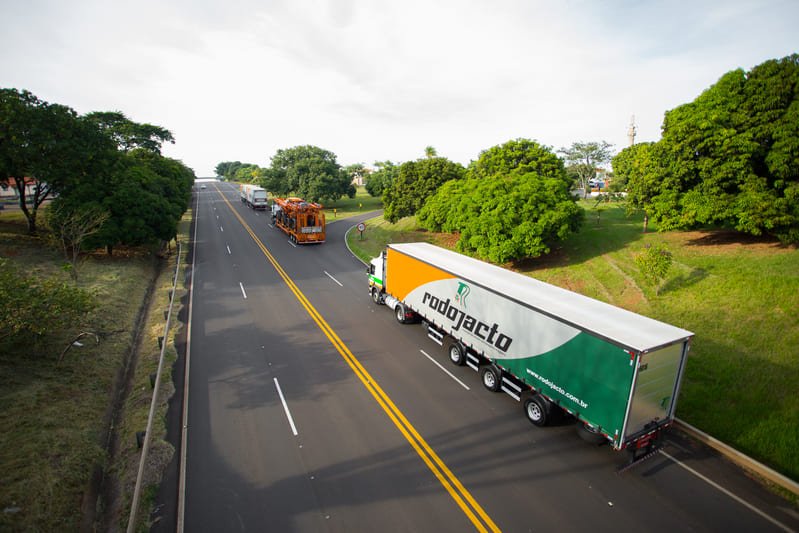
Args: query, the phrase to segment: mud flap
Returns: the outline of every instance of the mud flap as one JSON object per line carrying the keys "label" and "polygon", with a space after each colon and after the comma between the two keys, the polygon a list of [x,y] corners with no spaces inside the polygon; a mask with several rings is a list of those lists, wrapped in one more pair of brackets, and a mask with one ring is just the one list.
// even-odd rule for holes
{"label": "mud flap", "polygon": [[617,468],[616,473],[620,474],[657,455],[660,451],[662,447],[662,431],[660,430],[652,434],[648,435],[634,443],[632,447],[628,450],[630,454],[630,461],[627,463]]}

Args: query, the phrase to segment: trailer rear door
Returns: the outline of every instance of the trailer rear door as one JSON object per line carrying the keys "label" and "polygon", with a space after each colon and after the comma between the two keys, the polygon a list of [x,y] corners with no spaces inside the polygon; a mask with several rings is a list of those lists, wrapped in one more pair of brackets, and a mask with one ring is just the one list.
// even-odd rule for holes
{"label": "trailer rear door", "polygon": [[628,421],[626,425],[625,436],[633,435],[643,430],[651,422],[662,422],[673,417],[686,354],[687,342],[679,342],[640,356],[639,368],[632,399]]}

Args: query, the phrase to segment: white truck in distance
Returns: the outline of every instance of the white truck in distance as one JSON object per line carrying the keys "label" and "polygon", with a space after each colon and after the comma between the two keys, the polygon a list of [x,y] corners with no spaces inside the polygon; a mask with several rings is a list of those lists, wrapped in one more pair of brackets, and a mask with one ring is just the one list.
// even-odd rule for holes
{"label": "white truck in distance", "polygon": [[267,191],[261,187],[251,184],[244,184],[240,186],[240,193],[241,201],[249,206],[250,208],[258,210],[263,210],[267,208]]}
{"label": "white truck in distance", "polygon": [[543,426],[557,413],[567,413],[577,420],[578,433],[588,442],[607,442],[616,450],[626,449],[632,452],[630,465],[657,452],[662,430],[673,421],[677,399],[693,333],[481,261],[425,243],[391,244],[367,269],[371,297],[375,303],[389,306],[400,323],[421,321],[431,339],[443,347],[454,365],[466,365],[480,373],[482,384],[491,391],[501,390],[523,405],[525,415],[534,425]]}

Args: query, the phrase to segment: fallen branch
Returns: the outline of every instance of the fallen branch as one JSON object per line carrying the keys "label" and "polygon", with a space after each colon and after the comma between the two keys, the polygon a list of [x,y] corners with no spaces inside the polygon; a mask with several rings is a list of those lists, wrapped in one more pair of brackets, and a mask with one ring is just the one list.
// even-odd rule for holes
{"label": "fallen branch", "polygon": [[59,356],[58,363],[61,363],[65,355],[69,350],[78,340],[84,336],[89,335],[93,335],[95,338],[97,344],[99,344],[99,337],[96,333],[90,332],[81,332],[75,339],[69,343]]}

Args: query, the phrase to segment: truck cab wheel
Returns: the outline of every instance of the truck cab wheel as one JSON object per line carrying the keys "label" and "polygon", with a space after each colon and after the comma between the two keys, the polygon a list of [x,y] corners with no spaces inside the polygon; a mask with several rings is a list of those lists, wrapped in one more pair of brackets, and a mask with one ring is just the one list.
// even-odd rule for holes
{"label": "truck cab wheel", "polygon": [[481,368],[480,374],[483,385],[488,391],[496,392],[500,389],[501,377],[500,371],[499,371],[494,367],[489,365]]}
{"label": "truck cab wheel", "polygon": [[372,298],[374,303],[378,305],[382,303],[381,300],[381,295],[379,290],[375,287],[373,287],[371,291]]}
{"label": "truck cab wheel", "polygon": [[463,366],[466,360],[465,355],[465,351],[458,342],[453,342],[448,349],[449,358],[452,363],[457,366]]}
{"label": "truck cab wheel", "polygon": [[404,305],[398,302],[394,309],[396,320],[401,324],[406,324],[406,316],[405,318],[406,311]]}
{"label": "truck cab wheel", "polygon": [[533,424],[537,426],[545,426],[548,420],[548,406],[545,400],[539,396],[534,396],[525,400],[524,407],[525,414],[528,420]]}

